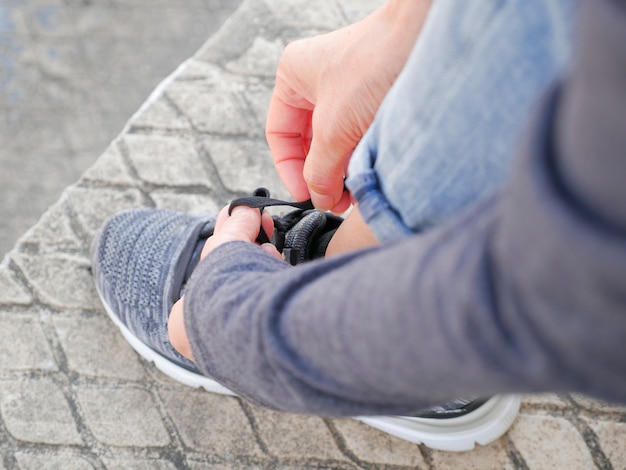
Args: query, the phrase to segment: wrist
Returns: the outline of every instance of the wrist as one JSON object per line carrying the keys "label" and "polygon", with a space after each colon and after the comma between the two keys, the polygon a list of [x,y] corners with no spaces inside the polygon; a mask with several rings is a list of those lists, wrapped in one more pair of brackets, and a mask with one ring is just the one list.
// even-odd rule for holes
{"label": "wrist", "polygon": [[417,38],[430,9],[433,0],[388,0],[380,9],[383,20],[387,22],[394,33],[403,37],[413,39],[412,43]]}

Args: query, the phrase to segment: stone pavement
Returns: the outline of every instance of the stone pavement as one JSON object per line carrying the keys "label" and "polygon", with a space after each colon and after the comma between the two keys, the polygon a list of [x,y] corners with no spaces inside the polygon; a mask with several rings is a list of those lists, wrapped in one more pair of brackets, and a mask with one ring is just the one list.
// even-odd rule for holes
{"label": "stone pavement", "polygon": [[106,217],[122,209],[138,206],[166,207],[195,212],[216,210],[232,198],[263,184],[281,197],[286,195],[274,173],[263,135],[264,117],[273,83],[273,73],[284,44],[294,38],[334,29],[369,12],[380,0],[246,0],[216,35],[161,85],[92,167],[25,234],[0,266],[0,390],[0,468],[45,469],[122,468],[126,469],[329,468],[509,469],[626,469],[626,409],[567,394],[525,397],[520,415],[510,432],[493,444],[464,453],[439,452],[405,442],[348,419],[328,419],[271,412],[233,398],[191,389],[173,382],[134,354],[107,318],[97,298],[90,275],[88,245],[95,230]]}
{"label": "stone pavement", "polygon": [[119,132],[122,126],[159,82],[199,48],[221,25],[240,4],[242,0],[185,0],[183,8],[168,0],[0,0],[0,221],[0,259],[14,245],[19,236],[35,223],[44,211],[57,200],[65,187],[74,182],[95,160]]}

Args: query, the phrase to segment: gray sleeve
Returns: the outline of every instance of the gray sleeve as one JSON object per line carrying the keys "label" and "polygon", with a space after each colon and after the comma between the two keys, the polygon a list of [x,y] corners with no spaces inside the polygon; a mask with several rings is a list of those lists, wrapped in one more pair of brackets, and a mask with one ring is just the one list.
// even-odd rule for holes
{"label": "gray sleeve", "polygon": [[231,242],[217,249],[199,265],[187,289],[185,305],[186,325],[198,367],[247,399],[278,409],[329,415],[402,414],[462,396],[483,396],[504,392],[577,390],[610,400],[626,401],[626,234],[626,144],[624,140],[626,63],[626,15],[623,2],[592,0],[583,4],[578,61],[562,86],[556,87],[546,98],[521,147],[510,182],[500,194],[472,208],[449,223],[402,242],[291,268],[250,244]]}

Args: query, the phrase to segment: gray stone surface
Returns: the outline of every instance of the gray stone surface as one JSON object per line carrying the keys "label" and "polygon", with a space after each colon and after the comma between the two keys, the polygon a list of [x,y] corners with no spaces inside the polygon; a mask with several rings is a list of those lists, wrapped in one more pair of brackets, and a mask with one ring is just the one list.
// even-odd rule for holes
{"label": "gray stone surface", "polygon": [[[108,319],[97,298],[89,272],[88,246],[95,231],[106,217],[126,207],[143,206],[169,207],[192,212],[215,211],[235,196],[246,193],[261,183],[278,195],[287,196],[273,170],[262,132],[265,110],[272,86],[272,74],[282,46],[297,36],[336,28],[371,11],[379,1],[337,0],[246,0],[224,26],[151,97],[101,156],[21,238],[0,266],[0,403],[0,468],[137,469],[299,469],[304,468],[363,469],[509,469],[578,468],[621,469],[626,467],[626,409],[572,394],[525,396],[521,412],[510,431],[498,441],[465,453],[438,452],[392,437],[351,419],[325,419],[272,412],[236,399],[191,389],[172,381],[134,353]],[[77,28],[90,28],[90,19],[65,18]],[[154,6],[155,0],[134,0]],[[201,0],[192,0],[189,5],[202,5]]]}
{"label": "gray stone surface", "polygon": [[[179,5],[170,1],[123,0],[74,1],[60,0],[1,0],[0,5],[0,220],[0,258],[12,247],[17,239],[59,196],[64,188],[75,181],[106,147],[159,82],[199,48],[237,7],[242,0],[187,0]],[[169,126],[175,129],[175,120],[171,118]]]}

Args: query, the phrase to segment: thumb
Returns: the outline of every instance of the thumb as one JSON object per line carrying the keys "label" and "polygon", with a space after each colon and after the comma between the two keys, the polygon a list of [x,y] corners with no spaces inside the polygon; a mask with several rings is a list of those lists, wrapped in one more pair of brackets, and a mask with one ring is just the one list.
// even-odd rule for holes
{"label": "thumb", "polygon": [[244,206],[238,206],[233,209],[229,218],[225,220],[222,228],[221,233],[225,235],[227,234],[234,239],[251,242],[254,241],[258,234],[261,224],[262,217],[258,209],[255,209]]}
{"label": "thumb", "polygon": [[343,200],[345,171],[347,161],[352,153],[355,143],[343,133],[337,130],[326,132],[324,128],[330,127],[325,123],[315,127],[310,149],[304,163],[303,176],[309,190],[313,204],[318,209],[323,211],[335,208]]}
{"label": "thumb", "polygon": [[266,243],[262,245],[261,246],[261,247],[264,251],[273,256],[277,257],[278,259],[282,259],[282,256],[278,251],[275,246],[270,243]]}

